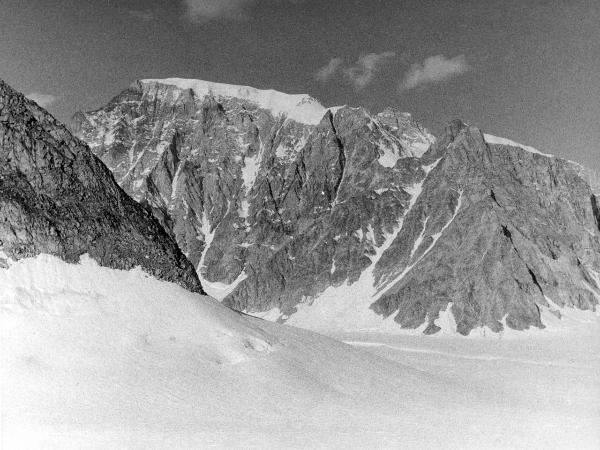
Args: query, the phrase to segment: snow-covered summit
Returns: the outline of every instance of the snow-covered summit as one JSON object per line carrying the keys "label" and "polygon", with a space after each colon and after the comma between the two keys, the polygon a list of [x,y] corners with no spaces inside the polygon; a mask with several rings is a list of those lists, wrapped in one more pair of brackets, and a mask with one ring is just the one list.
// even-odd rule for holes
{"label": "snow-covered summit", "polygon": [[309,125],[317,125],[321,120],[327,109],[315,99],[306,94],[287,94],[272,89],[262,90],[247,86],[234,85],[193,79],[169,78],[167,79],[149,79],[139,80],[143,84],[161,84],[172,85],[183,90],[191,89],[198,96],[212,95],[222,98],[236,98],[246,100],[255,104],[259,107],[271,111],[275,117],[281,114],[292,120]]}
{"label": "snow-covered summit", "polygon": [[485,141],[489,144],[505,145],[507,146],[518,147],[529,152],[541,155],[548,157],[554,157],[554,155],[549,154],[541,152],[533,147],[521,144],[505,138],[499,137],[489,134],[484,134]]}

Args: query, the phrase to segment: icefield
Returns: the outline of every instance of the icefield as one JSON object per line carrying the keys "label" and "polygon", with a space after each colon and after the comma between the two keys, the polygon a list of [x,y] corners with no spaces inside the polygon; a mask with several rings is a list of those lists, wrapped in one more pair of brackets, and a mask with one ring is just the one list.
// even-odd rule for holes
{"label": "icefield", "polygon": [[346,343],[315,333],[233,312],[211,298],[192,294],[174,284],[156,280],[140,270],[122,271],[104,268],[84,256],[79,264],[69,264],[47,254],[13,263],[0,270],[0,313],[1,447],[6,449],[129,448],[474,448],[600,448],[600,323],[596,313],[580,313],[538,333],[468,338],[452,335],[432,337],[359,333],[334,336]]}

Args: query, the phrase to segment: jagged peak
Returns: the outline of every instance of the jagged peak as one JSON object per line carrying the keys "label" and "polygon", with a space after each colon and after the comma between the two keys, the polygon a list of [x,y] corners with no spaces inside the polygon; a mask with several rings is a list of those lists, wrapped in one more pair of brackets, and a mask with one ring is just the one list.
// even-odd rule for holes
{"label": "jagged peak", "polygon": [[508,146],[520,148],[531,153],[537,154],[548,157],[554,157],[554,155],[541,152],[533,147],[521,144],[506,138],[500,137],[490,134],[485,133],[477,127],[470,126],[460,119],[455,119],[446,124],[444,131],[444,138],[448,143],[453,141],[466,129],[471,129],[475,130],[482,135],[483,139],[487,144]]}
{"label": "jagged peak", "polygon": [[446,124],[444,131],[444,138],[448,140],[448,142],[452,142],[462,131],[469,126],[459,119],[454,119]]}
{"label": "jagged peak", "polygon": [[[20,108],[28,109],[32,113],[43,114],[46,116],[50,117],[46,110],[38,104],[13,88],[7,83],[4,80],[0,79],[0,107],[3,104],[12,104],[13,109],[18,104]],[[51,120],[55,121],[53,117]]]}
{"label": "jagged peak", "polygon": [[23,94],[15,90],[7,83],[4,80],[0,78],[0,96],[11,95],[24,97]]}

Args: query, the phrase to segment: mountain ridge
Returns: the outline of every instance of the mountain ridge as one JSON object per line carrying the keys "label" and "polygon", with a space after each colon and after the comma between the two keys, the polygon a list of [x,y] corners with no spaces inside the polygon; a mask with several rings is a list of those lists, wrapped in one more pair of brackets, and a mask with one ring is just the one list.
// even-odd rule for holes
{"label": "mountain ridge", "polygon": [[[122,100],[78,117],[77,132],[114,172],[118,181],[135,199],[149,205],[192,261],[208,291],[232,308],[309,328],[346,326],[376,329],[390,316],[402,327],[433,333],[439,331],[435,322],[450,306],[458,332],[465,334],[484,325],[497,332],[508,326],[515,329],[542,327],[540,309],[556,304],[594,310],[600,297],[598,229],[591,184],[576,163],[549,156],[527,146],[486,134],[459,121],[451,122],[438,140],[407,114],[387,109],[374,116],[363,108],[340,107],[327,110],[317,126],[289,120],[242,99],[194,94],[194,90],[160,83],[149,90],[139,86],[121,93]],[[314,306],[326,303],[334,307],[326,324],[321,320]],[[354,305],[360,309],[355,325],[339,318]],[[477,258],[488,261],[488,268],[477,267]],[[543,219],[555,227],[535,225]],[[560,253],[554,263],[550,248]],[[106,143],[107,133],[119,139]],[[558,236],[556,229],[571,230]],[[349,291],[338,291],[347,284]]]}

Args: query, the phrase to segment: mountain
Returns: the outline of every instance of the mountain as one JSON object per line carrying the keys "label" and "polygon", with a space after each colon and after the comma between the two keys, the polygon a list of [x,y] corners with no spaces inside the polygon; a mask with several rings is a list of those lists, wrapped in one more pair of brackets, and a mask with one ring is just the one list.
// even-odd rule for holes
{"label": "mountain", "polygon": [[0,344],[0,447],[13,449],[196,448],[490,448],[494,447],[597,448],[597,409],[596,380],[598,328],[587,316],[568,318],[579,324],[569,339],[540,331],[541,339],[512,340],[417,340],[395,341],[396,335],[377,342],[371,334],[357,345],[374,350],[372,354],[318,334],[240,314],[210,298],[188,290],[201,290],[193,271],[175,263],[184,257],[148,213],[125,195],[99,161],[46,112],[3,84],[0,99],[1,187]]}
{"label": "mountain", "polygon": [[[436,405],[437,393],[424,400],[421,391],[443,393],[444,384],[416,370],[382,359],[320,335],[242,315],[203,295],[195,270],[151,214],[127,196],[117,185],[108,169],[77,139],[43,109],[0,82],[0,328],[2,335],[0,354],[0,415],[2,419],[1,448],[124,448],[134,446],[193,448],[211,446],[245,448],[252,446],[334,446],[341,438],[331,434],[331,427],[346,430],[352,437],[340,440],[350,445],[367,417],[377,416],[388,423],[396,419],[398,403],[410,399],[416,405]],[[380,446],[387,424],[360,435],[367,447]],[[284,424],[295,424],[301,430],[279,431]],[[389,433],[386,440],[399,438]]]}
{"label": "mountain", "polygon": [[405,329],[431,334],[445,328],[467,335],[476,328],[492,330],[542,328],[541,310],[548,310],[559,316],[561,308],[595,309],[600,298],[600,214],[589,172],[574,163],[492,135],[458,121],[450,123],[438,141],[406,113],[388,109],[374,115],[362,108],[342,107],[326,108],[310,97],[193,80],[139,80],[100,109],[74,116],[74,130],[113,172],[118,183],[137,200],[151,209],[195,266],[207,292],[229,306],[258,316],[323,331],[379,330],[394,331]]}
{"label": "mountain", "polygon": [[203,292],[197,274],[175,243],[152,215],[127,195],[117,184],[112,175],[100,160],[91,153],[89,148],[42,108],[0,80],[0,266],[6,267],[8,259],[17,260],[44,253],[55,255],[66,261],[75,262],[85,253],[104,266],[126,270],[140,265],[147,273],[162,279],[175,282],[195,292]]}

